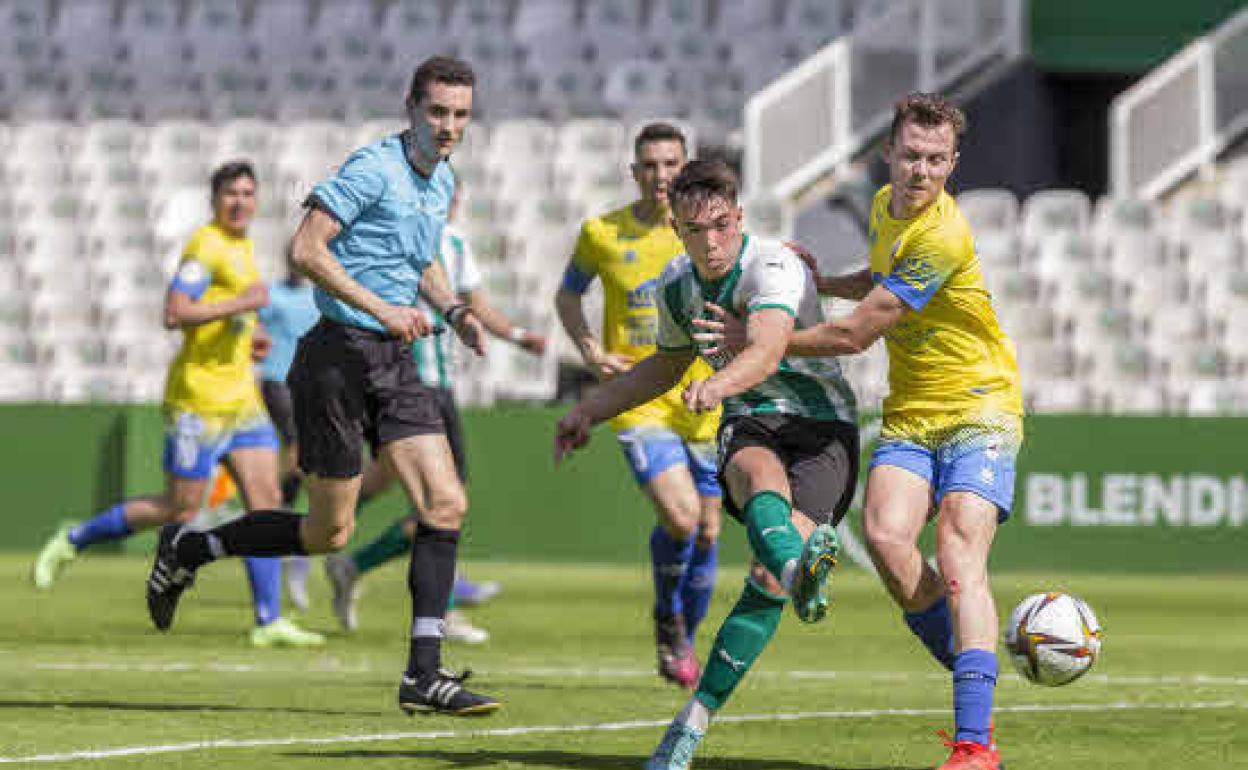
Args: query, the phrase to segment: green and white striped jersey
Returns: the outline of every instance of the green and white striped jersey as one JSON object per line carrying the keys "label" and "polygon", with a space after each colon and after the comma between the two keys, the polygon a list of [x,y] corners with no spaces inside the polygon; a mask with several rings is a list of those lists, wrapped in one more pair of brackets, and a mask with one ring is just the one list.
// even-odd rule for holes
{"label": "green and white striped jersey", "polygon": [[[446,389],[452,387],[454,371],[454,346],[457,338],[454,332],[442,317],[422,297],[417,305],[420,310],[428,315],[435,326],[447,327],[442,333],[416,339],[412,345],[412,352],[419,378],[426,386]],[[446,272],[452,290],[460,296],[480,288],[482,277],[466,238],[448,226],[444,228],[442,241],[436,257]]]}
{"label": "green and white striped jersey", "polygon": [[[660,278],[657,293],[659,312],[657,344],[661,350],[690,350],[695,348],[693,319],[706,316],[704,302],[713,302],[743,320],[753,311],[777,307],[794,316],[796,329],[813,327],[824,320],[813,278],[801,260],[779,241],[752,237],[746,234],[738,260],[727,276],[713,282],[700,279],[688,254],[682,254],[670,262]],[[856,400],[836,358],[783,358],[777,371],[756,387],[724,402],[724,417],[780,413],[820,420],[856,423]],[[717,371],[725,367],[730,360],[725,354],[701,355]]]}

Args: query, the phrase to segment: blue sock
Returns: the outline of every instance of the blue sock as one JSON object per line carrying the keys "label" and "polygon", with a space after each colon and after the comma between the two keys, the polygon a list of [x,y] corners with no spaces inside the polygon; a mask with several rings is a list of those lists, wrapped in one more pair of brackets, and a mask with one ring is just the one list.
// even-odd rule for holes
{"label": "blue sock", "polygon": [[692,538],[683,543],[675,542],[661,526],[655,526],[650,537],[650,549],[652,561],[652,572],[655,591],[655,616],[663,618],[683,614],[683,605],[680,591],[680,587],[686,573],[693,550]]}
{"label": "blue sock", "polygon": [[281,616],[281,591],[282,557],[249,557],[244,560],[251,589],[256,622],[257,626],[265,626]]}
{"label": "blue sock", "polygon": [[978,649],[968,649],[958,654],[953,667],[953,684],[956,733],[955,739],[959,741],[971,741],[984,745],[990,745],[990,729],[994,692],[998,670],[997,658],[994,652]]}
{"label": "blue sock", "polygon": [[937,661],[948,670],[952,671],[954,667],[954,637],[951,616],[949,610],[947,598],[943,596],[926,610],[904,613],[903,618],[910,629],[922,642]]}
{"label": "blue sock", "polygon": [[695,546],[684,581],[681,586],[681,598],[689,641],[692,646],[700,622],[705,618],[713,595],[717,570],[717,543],[713,543],[709,548],[705,549]]}
{"label": "blue sock", "polygon": [[94,544],[122,539],[132,534],[132,530],[127,521],[125,511],[125,503],[118,503],[71,529],[68,535],[69,542],[79,551]]}

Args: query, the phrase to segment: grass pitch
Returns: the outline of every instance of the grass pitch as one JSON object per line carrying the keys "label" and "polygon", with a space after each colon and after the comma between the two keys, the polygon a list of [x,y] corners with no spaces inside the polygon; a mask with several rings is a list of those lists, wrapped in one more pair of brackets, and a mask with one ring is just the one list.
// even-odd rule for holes
{"label": "grass pitch", "polygon": [[[0,762],[42,767],[159,768],[410,769],[492,768],[618,770],[638,768],[686,696],[655,678],[648,616],[649,582],[643,567],[493,564],[469,564],[470,575],[503,581],[504,594],[472,615],[493,637],[484,647],[450,649],[449,664],[476,670],[473,684],[505,700],[505,709],[491,718],[405,717],[394,704],[409,614],[401,563],[368,576],[359,633],[342,635],[328,610],[328,586],[314,569],[314,609],[300,621],[331,636],[319,651],[252,650],[245,641],[250,619],[241,564],[226,563],[207,568],[185,600],[172,633],[151,630],[142,603],[147,561],[132,557],[88,556],[73,565],[51,594],[38,594],[27,584],[28,555],[0,556],[0,616]],[[1024,595],[1040,589],[1065,589],[1085,597],[1100,615],[1106,630],[1104,655],[1091,676],[1066,688],[1044,689],[1021,681],[1003,658],[996,724],[1004,758],[1011,770],[1052,767],[1211,770],[1248,764],[1248,581],[1238,577],[1117,577],[997,574],[995,583],[1002,616]],[[717,770],[895,770],[934,767],[947,755],[933,732],[951,726],[949,683],[909,635],[872,575],[846,568],[835,575],[835,607],[826,623],[807,628],[788,615],[775,641],[712,729],[694,767]],[[738,592],[743,571],[723,568],[715,604],[698,641],[701,655]]]}

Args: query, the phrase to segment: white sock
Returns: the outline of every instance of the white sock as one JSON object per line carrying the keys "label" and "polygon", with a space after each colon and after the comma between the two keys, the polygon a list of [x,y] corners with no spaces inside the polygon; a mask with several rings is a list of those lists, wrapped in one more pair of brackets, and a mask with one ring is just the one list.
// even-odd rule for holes
{"label": "white sock", "polygon": [[709,723],[713,715],[713,711],[694,696],[689,701],[677,715],[676,720],[696,729],[700,732],[705,733],[709,727]]}
{"label": "white sock", "polygon": [[784,564],[780,578],[781,585],[785,593],[792,594],[798,566],[798,559],[792,559]]}

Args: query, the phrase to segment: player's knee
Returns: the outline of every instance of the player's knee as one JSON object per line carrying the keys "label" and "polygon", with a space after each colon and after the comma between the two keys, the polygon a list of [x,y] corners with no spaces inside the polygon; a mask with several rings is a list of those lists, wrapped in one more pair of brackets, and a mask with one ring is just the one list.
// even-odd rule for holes
{"label": "player's knee", "polygon": [[302,532],[304,547],[310,554],[336,552],[341,550],[347,546],[353,534],[355,525],[353,520],[348,519],[341,521],[334,521],[322,523],[305,522]]}
{"label": "player's knee", "polygon": [[432,497],[429,501],[422,519],[426,525],[439,529],[459,529],[462,524],[467,512],[467,500],[462,491],[454,492],[448,490]]}
{"label": "player's knee", "polygon": [[863,527],[866,543],[873,555],[886,561],[891,557],[906,553],[915,546],[906,533],[890,524],[878,516],[874,516],[869,513],[863,517]]}
{"label": "player's knee", "polygon": [[664,509],[661,519],[661,525],[668,535],[675,540],[682,542],[694,536],[698,529],[698,513],[696,509],[691,510],[683,506],[675,506]]}

